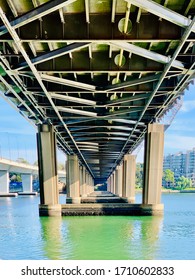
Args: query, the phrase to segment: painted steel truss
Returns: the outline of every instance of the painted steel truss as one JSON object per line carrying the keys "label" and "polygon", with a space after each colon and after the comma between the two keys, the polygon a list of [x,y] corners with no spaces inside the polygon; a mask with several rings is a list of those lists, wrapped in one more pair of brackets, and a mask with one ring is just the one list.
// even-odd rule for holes
{"label": "painted steel truss", "polygon": [[158,1],[144,0],[108,0],[100,2],[93,0],[53,0],[41,5],[35,0],[26,2],[22,0],[0,0],[0,11],[1,24],[0,29],[0,86],[3,97],[10,103],[27,119],[34,125],[45,122],[53,124],[55,129],[59,148],[67,154],[77,153],[81,164],[85,166],[94,178],[107,179],[112,172],[122,160],[125,154],[133,152],[142,140],[146,131],[147,124],[161,119],[165,113],[171,109],[177,100],[194,77],[194,57],[195,25],[193,15],[195,11],[195,5],[194,1],[169,1]]}

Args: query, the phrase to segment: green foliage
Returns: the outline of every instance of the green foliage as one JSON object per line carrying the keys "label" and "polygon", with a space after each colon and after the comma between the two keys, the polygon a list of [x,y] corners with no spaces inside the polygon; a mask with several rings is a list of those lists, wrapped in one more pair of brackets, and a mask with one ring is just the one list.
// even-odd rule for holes
{"label": "green foliage", "polygon": [[175,180],[174,179],[174,172],[169,169],[166,169],[163,174],[163,179],[166,183],[166,187],[168,188],[174,185]]}
{"label": "green foliage", "polygon": [[176,183],[176,187],[180,190],[186,189],[187,188],[191,188],[192,186],[192,181],[189,179],[183,176],[179,177]]}
{"label": "green foliage", "polygon": [[142,188],[143,186],[143,164],[141,163],[137,163],[136,166],[136,188]]}
{"label": "green foliage", "polygon": [[29,164],[29,162],[23,158],[18,158],[16,161],[20,163]]}
{"label": "green foliage", "polygon": [[58,170],[63,171],[65,170],[65,164],[61,163],[59,163],[57,164]]}
{"label": "green foliage", "polygon": [[13,172],[10,172],[9,177],[11,181],[17,182],[21,182],[22,181],[21,176],[21,174],[17,174]]}
{"label": "green foliage", "polygon": [[16,177],[16,181],[18,182],[22,182],[22,180],[21,175],[17,174]]}

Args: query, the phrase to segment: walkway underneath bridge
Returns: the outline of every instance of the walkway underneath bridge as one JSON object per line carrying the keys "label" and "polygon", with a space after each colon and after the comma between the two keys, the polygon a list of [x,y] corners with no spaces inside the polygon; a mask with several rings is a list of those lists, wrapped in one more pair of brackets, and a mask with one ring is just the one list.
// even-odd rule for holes
{"label": "walkway underneath bridge", "polygon": [[[132,153],[142,140],[146,137],[145,152],[144,187],[143,204],[159,204],[162,172],[163,142],[163,129],[158,123],[165,114],[174,107],[178,100],[194,77],[194,39],[195,25],[194,21],[195,3],[191,0],[144,0],[106,0],[102,1],[88,0],[58,0],[46,1],[28,0],[1,0],[0,15],[0,45],[1,49],[0,60],[0,84],[3,97],[17,109],[25,118],[38,127],[38,141],[42,188],[41,203],[47,205],[57,205],[56,180],[45,178],[56,178],[55,144],[68,155],[67,170],[68,179],[67,183],[68,195],[72,198],[72,202],[78,203],[83,192],[82,182],[88,180],[90,186],[108,181],[109,190],[127,196],[131,200],[134,191],[130,190],[130,169],[134,170]],[[85,173],[88,179],[82,179]]]}

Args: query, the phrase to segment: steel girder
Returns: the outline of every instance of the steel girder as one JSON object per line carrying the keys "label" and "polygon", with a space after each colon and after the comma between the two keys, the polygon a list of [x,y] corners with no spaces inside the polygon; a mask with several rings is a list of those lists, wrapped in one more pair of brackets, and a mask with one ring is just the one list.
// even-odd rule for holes
{"label": "steel girder", "polygon": [[[33,6],[34,1],[30,1],[25,5],[24,0],[1,0],[0,16],[2,21],[0,28],[0,74],[0,85],[5,99],[12,103],[23,116],[35,125],[39,123],[46,122],[53,124],[57,135],[58,145],[65,153],[70,154],[77,153],[81,165],[85,165],[93,177],[105,180],[121,162],[125,154],[133,151],[143,139],[148,124],[161,118],[166,111],[170,110],[176,100],[194,77],[194,54],[195,30],[194,19],[188,17],[195,12],[195,5],[191,0],[187,5],[178,0],[176,4],[171,6],[168,1],[164,6],[150,0],[143,1],[135,0],[107,0],[103,2],[78,0],[66,1],[57,0],[49,1],[42,5]],[[120,30],[118,25],[122,17],[124,24]],[[128,31],[129,23],[133,30]]]}

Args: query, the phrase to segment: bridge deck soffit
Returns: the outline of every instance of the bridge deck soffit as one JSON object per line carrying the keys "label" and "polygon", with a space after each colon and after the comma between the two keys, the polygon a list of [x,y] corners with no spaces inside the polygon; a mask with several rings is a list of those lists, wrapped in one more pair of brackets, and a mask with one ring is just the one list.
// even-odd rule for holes
{"label": "bridge deck soffit", "polygon": [[194,79],[195,35],[195,25],[194,21],[195,7],[195,1],[189,0],[161,1],[144,0],[107,0],[102,2],[93,0],[58,0],[46,1],[42,4],[35,0],[0,0],[0,83],[1,95],[11,104],[29,121],[35,126],[42,123],[47,122],[54,125],[59,148],[67,154],[77,154],[81,164],[86,166],[88,171],[93,177],[106,179],[121,162],[125,154],[133,152],[143,139],[147,128],[147,124],[158,121],[170,110],[174,107],[189,84]]}

